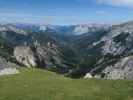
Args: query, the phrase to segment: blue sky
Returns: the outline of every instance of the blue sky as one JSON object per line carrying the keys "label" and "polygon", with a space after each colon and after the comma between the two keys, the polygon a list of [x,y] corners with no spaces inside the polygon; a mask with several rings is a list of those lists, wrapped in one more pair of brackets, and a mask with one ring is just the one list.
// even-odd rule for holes
{"label": "blue sky", "polygon": [[68,24],[66,25],[71,24],[98,23],[117,23],[126,21],[133,20],[133,0],[0,0],[0,22],[8,22],[13,23],[11,22],[30,23],[50,24],[62,24],[60,25]]}

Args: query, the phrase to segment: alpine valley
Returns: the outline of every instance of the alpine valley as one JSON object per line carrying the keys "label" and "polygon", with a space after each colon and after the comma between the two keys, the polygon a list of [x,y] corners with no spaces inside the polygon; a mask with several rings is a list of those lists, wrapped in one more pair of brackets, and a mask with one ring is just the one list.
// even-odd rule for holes
{"label": "alpine valley", "polygon": [[1,24],[0,27],[0,72],[6,68],[18,68],[22,66],[29,68],[38,68],[55,72],[61,74],[65,75],[66,77],[77,78],[92,78],[115,79],[133,79],[133,23],[132,21],[124,23],[117,25],[93,24],[85,24],[65,26],[55,25],[45,25],[23,24],[18,23],[14,24]]}

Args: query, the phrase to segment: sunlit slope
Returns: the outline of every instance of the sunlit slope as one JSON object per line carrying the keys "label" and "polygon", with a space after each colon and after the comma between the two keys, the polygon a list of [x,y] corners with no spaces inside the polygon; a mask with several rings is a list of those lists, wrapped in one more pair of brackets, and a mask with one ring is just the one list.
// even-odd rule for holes
{"label": "sunlit slope", "polygon": [[16,75],[8,76],[1,76],[0,79],[0,100],[133,100],[133,81],[125,81],[117,80],[119,81],[104,80],[100,80],[90,79],[91,80],[76,79],[78,80],[66,78],[57,74],[42,70],[34,69],[21,69],[21,73]]}

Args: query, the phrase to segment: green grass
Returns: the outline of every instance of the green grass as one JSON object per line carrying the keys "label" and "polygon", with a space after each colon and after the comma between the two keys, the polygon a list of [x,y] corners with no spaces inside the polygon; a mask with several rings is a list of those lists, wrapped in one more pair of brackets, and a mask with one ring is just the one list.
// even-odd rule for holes
{"label": "green grass", "polygon": [[5,76],[1,76],[0,79],[0,100],[133,100],[133,81],[124,81],[120,80],[116,81],[106,80],[100,80],[92,79],[88,80],[80,79],[72,79],[66,78],[60,75],[50,72],[37,69],[21,69],[21,73],[16,75]]}

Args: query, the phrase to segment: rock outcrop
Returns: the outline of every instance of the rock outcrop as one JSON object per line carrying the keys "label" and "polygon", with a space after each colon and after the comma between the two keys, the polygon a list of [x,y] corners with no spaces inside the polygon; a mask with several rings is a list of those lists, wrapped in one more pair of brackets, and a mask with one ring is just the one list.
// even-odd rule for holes
{"label": "rock outcrop", "polygon": [[104,71],[103,69],[103,73],[105,73],[105,78],[110,79],[133,79],[133,56],[127,56],[129,57],[122,58],[120,61],[113,65],[109,66],[106,68],[105,69]]}
{"label": "rock outcrop", "polygon": [[113,55],[121,55],[126,52],[128,52],[128,53],[132,51],[133,44],[132,46],[133,38],[133,23],[131,22],[123,24],[120,25],[114,26],[113,26],[110,32],[109,33],[108,32],[106,36],[102,37],[101,41],[103,41],[105,43],[103,47],[102,46],[103,52],[102,50],[103,54],[107,54],[109,53]]}
{"label": "rock outcrop", "polygon": [[0,75],[5,75],[16,74],[20,73],[19,72],[18,68],[17,70],[18,66],[18,65],[14,63],[10,62],[5,59],[0,57]]}
{"label": "rock outcrop", "polygon": [[89,73],[88,73],[83,77],[86,79],[90,79],[94,77]]}
{"label": "rock outcrop", "polygon": [[33,47],[33,44],[31,48],[31,46],[17,46],[14,50],[14,56],[19,63],[24,65],[28,67],[37,67],[41,68],[50,69],[59,70],[62,72],[65,72],[65,70],[60,70],[61,69],[67,69],[67,67],[64,63],[63,59],[61,57],[61,52],[58,47],[58,46],[55,45],[55,44],[48,42],[46,46],[41,46],[39,43],[35,43]]}
{"label": "rock outcrop", "polygon": [[88,50],[90,52],[92,52],[97,55],[95,56],[93,56],[98,58],[96,62],[91,69],[90,71],[89,69],[89,73],[93,73],[94,77],[98,77],[97,76],[101,78],[112,79],[133,79],[133,56],[132,58],[133,52],[133,22],[129,22],[124,24],[116,25],[112,26],[109,31],[105,34],[96,42],[91,43],[94,45],[89,44],[91,45],[87,46],[92,48],[90,49],[89,47]]}
{"label": "rock outcrop", "polygon": [[3,75],[9,75],[16,74],[20,73],[19,70],[18,70],[15,68],[5,68],[1,70],[0,71],[0,76]]}
{"label": "rock outcrop", "polygon": [[31,48],[27,46],[17,46],[14,50],[14,55],[17,61],[22,64],[28,67],[33,67],[37,66],[37,57],[36,59],[35,54]]}

